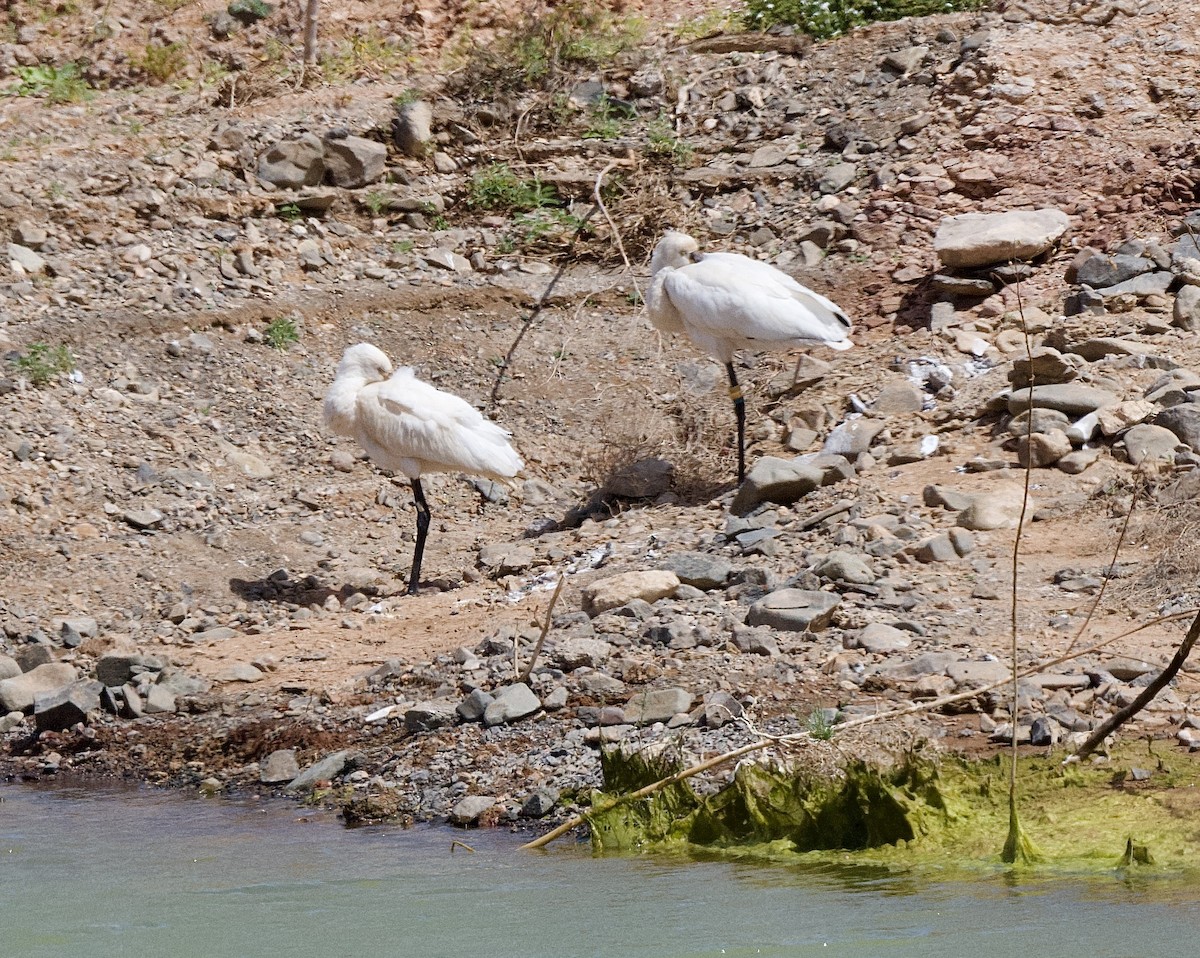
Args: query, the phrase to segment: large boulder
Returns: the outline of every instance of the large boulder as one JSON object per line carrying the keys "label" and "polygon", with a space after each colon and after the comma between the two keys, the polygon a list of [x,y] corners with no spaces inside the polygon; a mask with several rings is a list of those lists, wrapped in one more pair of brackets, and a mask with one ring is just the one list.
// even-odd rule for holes
{"label": "large boulder", "polygon": [[622,573],[593,582],[582,590],[583,610],[593,616],[627,604],[636,598],[651,603],[673,594],[680,584],[679,578],[672,572],[664,570],[653,570]]}
{"label": "large boulder", "polygon": [[26,673],[0,681],[0,714],[17,711],[28,713],[33,710],[35,698],[38,694],[55,691],[74,682],[77,678],[77,671],[72,665],[65,663],[48,663],[39,666]]}
{"label": "large boulder", "polygon": [[324,147],[320,138],[311,133],[306,133],[297,138],[278,142],[260,156],[257,172],[259,179],[275,187],[293,189],[321,184],[325,174]]}
{"label": "large boulder", "polygon": [[1032,211],[1014,211],[987,214],[971,213],[952,216],[943,219],[934,238],[934,251],[943,265],[950,268],[971,269],[1037,257],[1054,246],[1070,226],[1070,218],[1062,211],[1051,207]]}
{"label": "large boulder", "polygon": [[362,187],[380,180],[386,171],[387,147],[377,141],[355,136],[347,136],[340,138],[327,138],[324,142],[324,163],[331,180],[335,186],[352,189]]}

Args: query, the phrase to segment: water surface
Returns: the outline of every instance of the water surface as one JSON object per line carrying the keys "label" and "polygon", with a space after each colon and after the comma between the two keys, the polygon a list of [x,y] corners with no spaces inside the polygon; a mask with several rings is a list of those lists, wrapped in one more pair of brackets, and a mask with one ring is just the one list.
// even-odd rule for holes
{"label": "water surface", "polygon": [[[45,789],[0,786],[0,958],[295,956],[411,956],[417,958],[505,958],[774,956],[984,958],[1194,958],[1200,925],[1198,897],[1180,882],[1102,878],[1017,879],[998,873],[968,880],[939,881],[848,867],[792,867],[638,858],[592,858],[587,848],[566,843],[536,854],[517,850],[522,838],[501,830],[463,832],[434,828],[342,828],[331,815],[284,804],[195,799],[173,792],[62,787]],[[453,839],[468,841],[476,852],[450,851]]]}

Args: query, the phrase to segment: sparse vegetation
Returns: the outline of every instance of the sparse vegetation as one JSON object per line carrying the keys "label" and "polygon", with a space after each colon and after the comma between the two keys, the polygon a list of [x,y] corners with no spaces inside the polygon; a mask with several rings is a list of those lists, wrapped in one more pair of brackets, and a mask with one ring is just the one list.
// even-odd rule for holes
{"label": "sparse vegetation", "polygon": [[229,14],[243,23],[248,25],[268,17],[274,12],[275,8],[272,4],[264,2],[264,0],[232,0],[226,8]]}
{"label": "sparse vegetation", "polygon": [[362,202],[372,215],[377,217],[382,213],[388,209],[389,202],[389,198],[387,194],[377,191],[372,191],[365,196]]}
{"label": "sparse vegetation", "polygon": [[520,177],[506,164],[498,163],[481,170],[472,177],[467,199],[468,205],[475,209],[509,212],[526,212],[555,205],[559,202],[557,193],[552,186],[544,183],[536,176],[526,179]]}
{"label": "sparse vegetation", "polygon": [[77,64],[73,62],[68,62],[59,66],[48,64],[15,68],[18,83],[8,91],[17,96],[42,97],[54,104],[79,102],[90,96],[90,88],[83,77]]}
{"label": "sparse vegetation", "polygon": [[813,739],[820,741],[829,741],[833,738],[834,722],[830,720],[825,709],[817,708],[810,713],[806,722],[806,729]]}
{"label": "sparse vegetation", "polygon": [[186,67],[186,57],[183,44],[178,42],[162,44],[152,42],[147,43],[142,53],[135,61],[135,65],[152,80],[161,83],[166,82]]}
{"label": "sparse vegetation", "polygon": [[299,341],[300,335],[299,330],[294,321],[289,317],[277,317],[266,328],[264,332],[264,338],[267,344],[272,348],[282,352],[287,350],[291,345]]}
{"label": "sparse vegetation", "polygon": [[744,15],[746,24],[753,29],[765,30],[773,26],[793,26],[818,39],[829,39],[846,33],[858,26],[874,22],[897,20],[903,18],[981,9],[987,0],[747,0]]}
{"label": "sparse vegetation", "polygon": [[614,139],[621,135],[624,130],[624,122],[632,118],[632,113],[622,105],[606,96],[601,96],[599,100],[592,108],[588,127],[583,134],[583,138],[589,138],[607,140]]}
{"label": "sparse vegetation", "polygon": [[302,212],[299,206],[294,203],[279,204],[276,208],[276,214],[282,219],[289,221],[294,221],[302,218]]}
{"label": "sparse vegetation", "polygon": [[694,154],[692,147],[686,142],[676,136],[669,115],[661,114],[648,125],[646,152],[654,157],[668,160],[674,164],[683,166],[689,164]]}
{"label": "sparse vegetation", "polygon": [[18,370],[35,386],[42,386],[48,384],[60,375],[69,372],[75,362],[69,350],[65,345],[52,346],[45,343],[34,343],[29,347],[28,351],[16,358],[14,363]]}
{"label": "sparse vegetation", "polygon": [[320,63],[324,75],[328,80],[338,82],[349,82],[366,77],[377,77],[400,66],[411,52],[408,47],[395,44],[372,29],[362,34],[351,37],[341,43],[336,51],[323,58]]}

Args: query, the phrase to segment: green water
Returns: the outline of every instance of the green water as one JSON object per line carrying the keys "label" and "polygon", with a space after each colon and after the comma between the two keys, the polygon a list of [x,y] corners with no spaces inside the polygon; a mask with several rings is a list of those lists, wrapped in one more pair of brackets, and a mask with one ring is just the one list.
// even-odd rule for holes
{"label": "green water", "polygon": [[[1191,958],[1200,953],[1200,897],[1186,884],[1152,879],[1129,883],[1114,876],[1097,879],[1016,879],[998,874],[968,881],[933,881],[852,868],[809,869],[636,858],[593,858],[585,847],[566,845],[535,854],[517,850],[521,838],[500,830],[466,833],[441,829],[343,829],[332,817],[288,805],[193,799],[175,793],[0,786],[0,958],[304,956],[409,956],[419,958],[770,956],[986,958]],[[470,842],[476,853],[450,850],[454,838]]]}

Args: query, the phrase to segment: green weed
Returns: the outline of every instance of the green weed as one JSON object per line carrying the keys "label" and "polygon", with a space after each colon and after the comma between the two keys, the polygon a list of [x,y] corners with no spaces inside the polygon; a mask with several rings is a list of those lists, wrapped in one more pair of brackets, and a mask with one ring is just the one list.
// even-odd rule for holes
{"label": "green weed", "polygon": [[874,22],[898,20],[902,18],[980,9],[988,0],[745,0],[744,21],[751,29],[764,30],[776,25],[796,27],[817,39],[829,39],[847,33],[855,27]]}
{"label": "green weed", "polygon": [[294,203],[281,204],[276,207],[276,216],[287,221],[295,221],[301,219],[303,214],[299,206]]}
{"label": "green weed", "polygon": [[673,126],[669,117],[665,114],[661,114],[649,123],[647,130],[647,143],[646,152],[655,157],[666,159],[677,165],[688,165],[694,154],[693,148],[675,135]]}
{"label": "green weed", "polygon": [[806,723],[807,730],[813,739],[820,741],[828,741],[832,739],[836,719],[831,721],[828,716],[826,710],[817,708],[811,712]]}
{"label": "green weed", "polygon": [[30,344],[28,351],[14,360],[14,364],[32,384],[39,387],[48,384],[58,376],[71,370],[75,361],[66,345],[53,346],[43,343]]}
{"label": "green weed", "polygon": [[372,29],[361,35],[352,36],[341,44],[335,52],[323,58],[320,63],[325,78],[333,82],[351,82],[365,77],[374,78],[403,64],[411,52],[410,48],[392,43],[376,30]]}
{"label": "green weed", "polygon": [[410,240],[394,241],[390,247],[392,252],[398,254],[407,254],[412,252],[415,247],[414,241]]}
{"label": "green weed", "polygon": [[289,317],[277,317],[266,328],[264,335],[266,343],[272,348],[282,352],[287,350],[291,345],[299,341],[300,333],[294,321]]}
{"label": "green weed", "polygon": [[537,176],[527,179],[521,178],[504,163],[496,163],[474,174],[469,187],[467,201],[469,206],[476,209],[518,212],[523,212],[555,205],[560,201],[553,186],[543,183]]}
{"label": "green weed", "polygon": [[134,65],[139,68],[151,79],[160,83],[165,82],[185,68],[187,60],[183,44],[178,42],[163,44],[147,43],[141,55],[134,58]]}
{"label": "green weed", "polygon": [[370,211],[372,215],[377,217],[389,208],[389,198],[387,194],[376,191],[372,191],[366,195],[362,202],[365,207]]}
{"label": "green weed", "polygon": [[15,68],[18,83],[8,91],[16,96],[43,97],[53,104],[72,103],[79,102],[90,96],[90,88],[83,77],[77,64],[73,62],[67,62],[60,66],[49,64]]}

